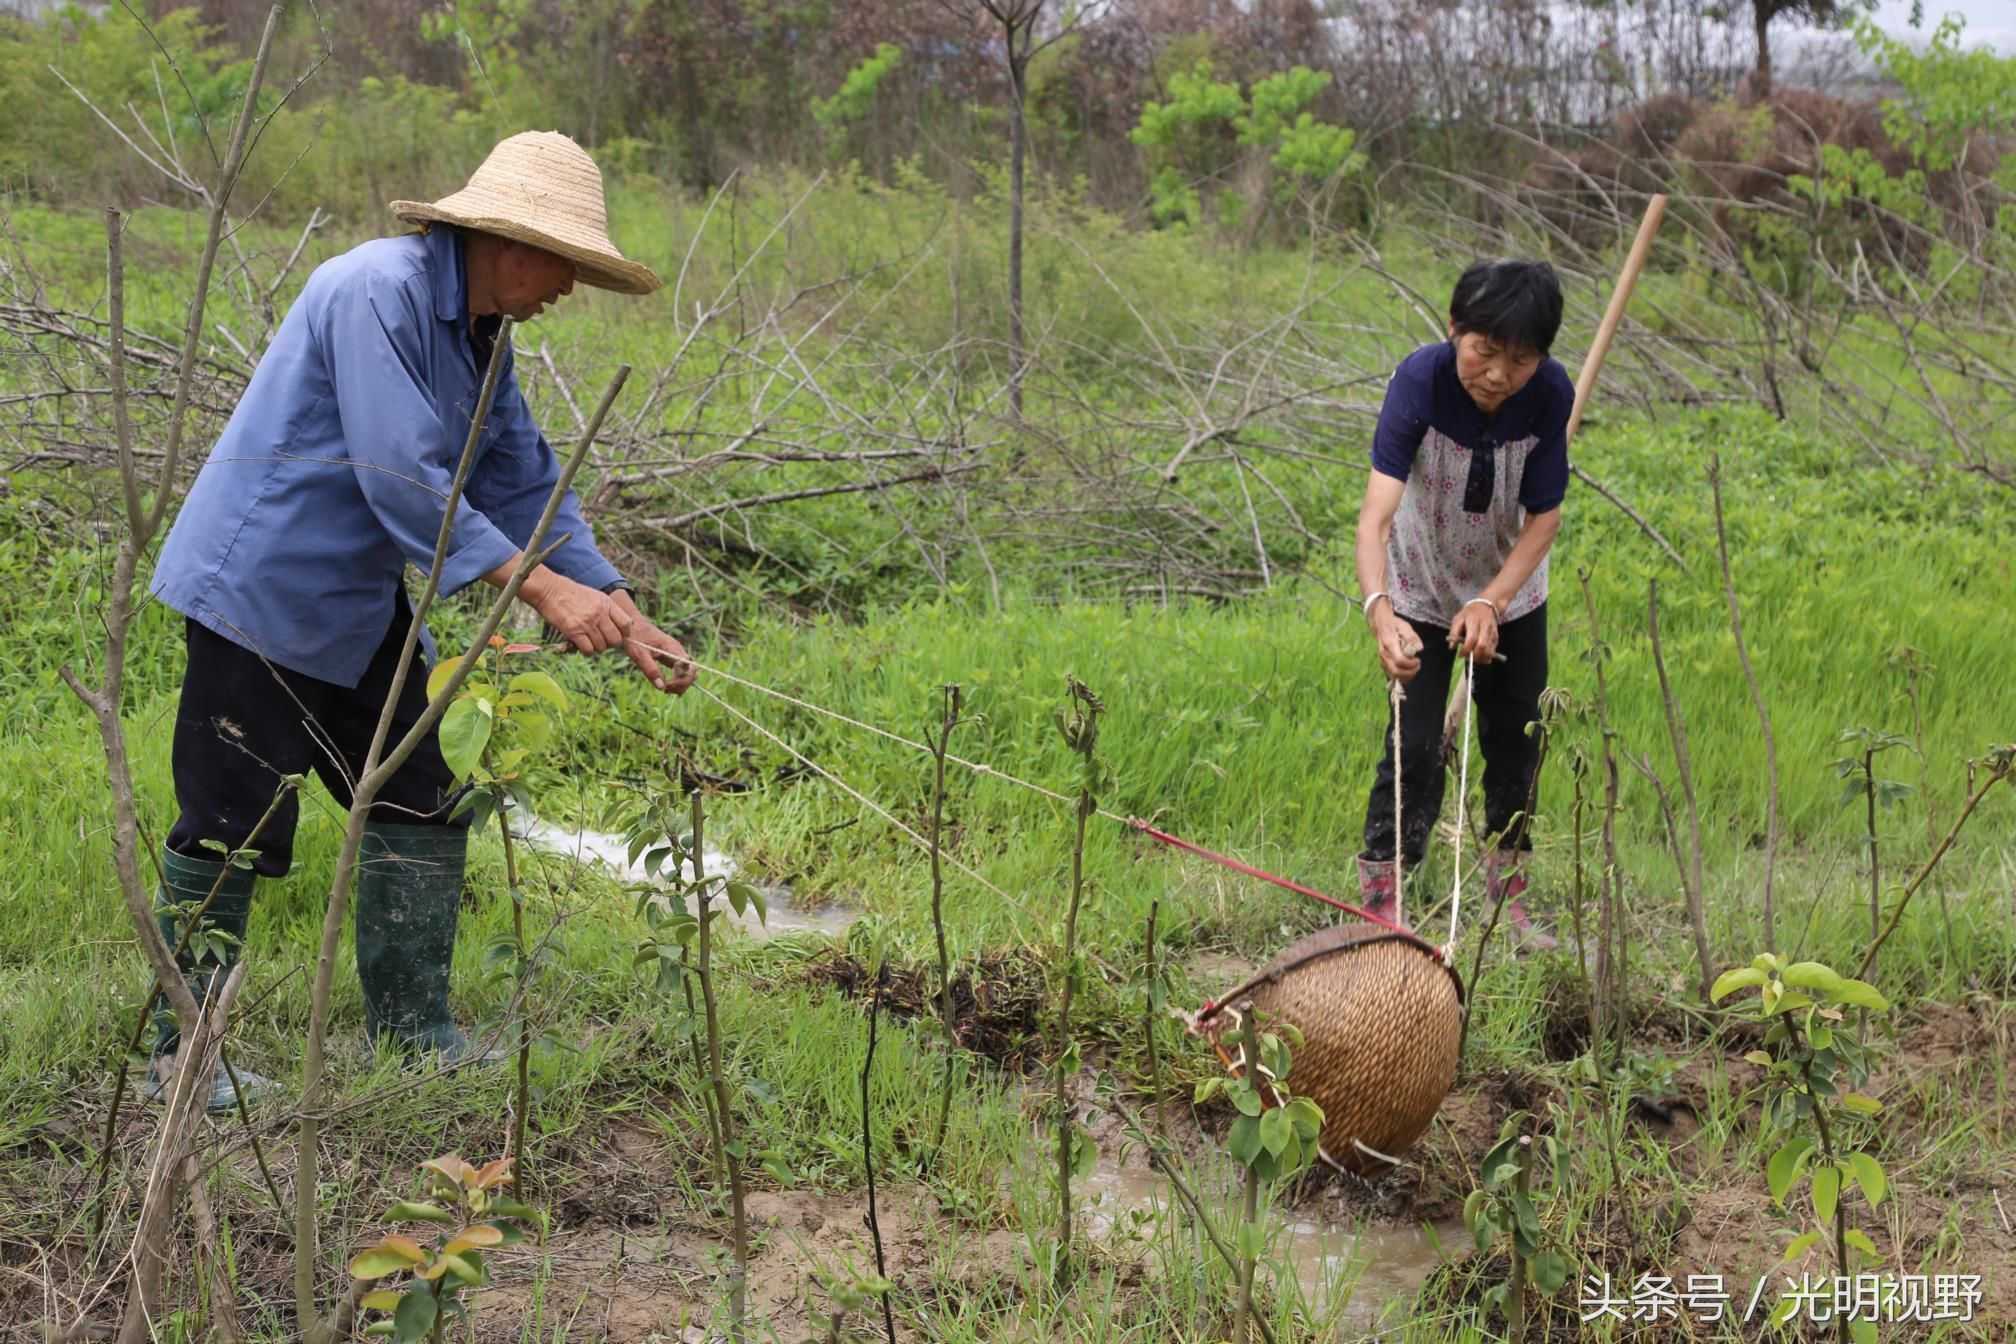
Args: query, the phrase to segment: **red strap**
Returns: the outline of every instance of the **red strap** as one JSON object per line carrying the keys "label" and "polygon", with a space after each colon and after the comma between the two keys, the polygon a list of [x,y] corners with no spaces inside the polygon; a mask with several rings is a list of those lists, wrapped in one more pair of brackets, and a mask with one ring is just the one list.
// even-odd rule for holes
{"label": "red strap", "polygon": [[1128,824],[1159,842],[1199,856],[1233,870],[1301,894],[1393,931],[1413,935],[1412,931],[1346,902],[1319,892],[1295,882],[1256,868],[1156,829],[1140,818],[1131,818]]}

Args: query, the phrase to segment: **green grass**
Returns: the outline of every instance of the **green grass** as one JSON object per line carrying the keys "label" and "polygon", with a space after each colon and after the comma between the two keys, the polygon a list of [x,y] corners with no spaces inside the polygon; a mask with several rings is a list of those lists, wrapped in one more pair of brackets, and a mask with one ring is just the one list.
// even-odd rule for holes
{"label": "green grass", "polygon": [[[1616,740],[1677,784],[1646,629],[1646,581],[1658,579],[1665,658],[1687,722],[1703,824],[1711,941],[1722,966],[1762,951],[1763,747],[1727,625],[1704,469],[1720,454],[1744,627],[1777,738],[1782,829],[1777,879],[1780,949],[1848,966],[1868,940],[1860,809],[1838,804],[1842,729],[1912,727],[1893,650],[1911,645],[1937,670],[1923,689],[1925,769],[1940,830],[1963,797],[1966,759],[2016,735],[2016,695],[2003,660],[2016,500],[1968,476],[1874,464],[1811,425],[1734,409],[1627,415],[1598,407],[1576,457],[1653,519],[1694,570],[1683,575],[1616,510],[1577,487],[1553,564],[1551,682],[1588,701],[1590,626],[1575,571],[1588,569],[1608,662]],[[954,752],[1056,790],[1076,777],[1051,718],[1070,673],[1102,695],[1116,784],[1103,807],[1346,895],[1386,701],[1364,624],[1343,596],[1360,476],[1349,468],[1289,462],[1275,476],[1316,538],[1270,529],[1274,584],[1238,602],[1133,602],[1034,543],[997,552],[998,585],[957,541],[949,503],[815,500],[765,518],[766,563],[654,596],[699,657],[723,671],[918,741],[930,735],[948,681],[983,720],[955,734]],[[105,517],[104,481],[23,472],[0,502],[5,727],[0,736],[0,1247],[76,1248],[73,1193],[95,1150],[114,1063],[146,985],[112,876],[103,762],[95,728],[56,673],[93,664],[105,557],[30,510],[38,495]],[[920,1207],[933,1291],[905,1298],[908,1328],[929,1339],[1166,1339],[1223,1330],[1230,1278],[1182,1217],[1157,1213],[1130,1243],[1092,1253],[1072,1294],[1052,1296],[1023,1255],[970,1281],[978,1236],[1011,1232],[1036,1252],[1050,1220],[1040,1112],[1013,1069],[978,1070],[929,1187],[910,1176],[933,1103],[938,1051],[927,1025],[886,1021],[870,1092],[884,1197]],[[1596,1139],[1599,1115],[1630,1100],[1573,1083],[1558,1040],[1578,1015],[1579,976],[1566,958],[1487,958],[1462,1087],[1497,1104],[1505,1078],[1542,1080],[1577,1155],[1549,1228],[1591,1253],[1614,1248],[1619,1204],[1756,1186],[1765,1143],[1693,1005],[1692,944],[1650,787],[1624,766],[1619,843],[1640,1031],[1631,1062],[1646,1089],[1677,1069],[1699,1079],[1699,1130],[1685,1141],[1629,1136],[1615,1170]],[[715,1228],[697,1081],[666,1004],[630,964],[643,927],[613,880],[546,858],[534,864],[533,929],[558,928],[558,961],[531,1010],[569,1048],[538,1059],[534,1192],[570,1225]],[[560,763],[534,782],[543,815],[600,825],[615,781],[646,775],[676,733],[702,768],[762,784],[710,803],[709,835],[756,873],[864,912],[842,945],[861,960],[931,961],[927,865],[902,833],[817,776],[776,783],[787,750],[699,694],[668,702],[613,661],[552,660],[577,702]],[[825,940],[730,941],[722,997],[731,1071],[752,1092],[745,1122],[815,1192],[858,1195],[861,1008],[803,976]],[[1080,942],[1116,973],[1092,975],[1080,1013],[1089,1054],[1136,1092],[1143,1086],[1136,965],[1151,900],[1177,966],[1208,950],[1259,960],[1327,918],[1313,903],[1155,848],[1105,821],[1092,830]],[[360,1056],[361,1009],[346,938],[335,979],[336,1086],[321,1205],[331,1270],[426,1156],[501,1152],[511,1089],[501,1074],[414,1083]],[[851,404],[886,405],[887,368],[954,332],[943,286],[871,269],[947,246],[949,201],[854,183],[823,187],[790,253],[761,259],[751,293],[773,295],[850,257],[870,275],[843,311],[867,343],[830,382]],[[952,953],[964,966],[1017,949],[1054,983],[1070,853],[1067,809],[999,779],[952,772],[950,851],[1010,899],[955,871],[946,885]],[[2012,792],[1991,796],[1885,952],[1880,979],[1908,1033],[1926,1004],[1974,1003],[1988,1037],[2004,1028],[2012,967]],[[1907,1242],[1945,1264],[1987,1245],[1979,1190],[2010,1162],[2007,1054],[1984,1046],[1959,1069],[1895,1080],[1886,1161],[1918,1202],[1948,1201],[1951,1227]],[[305,800],[294,875],[262,886],[248,942],[254,968],[238,1026],[244,1062],[297,1087],[310,975],[341,821],[318,792]],[[1076,227],[1127,292],[1170,295],[1164,329],[1208,332],[1291,302],[1305,265],[1289,253],[1232,256],[1197,240],[1123,234],[1065,204],[1039,223]],[[1038,237],[1045,317],[1076,322],[1069,361],[1095,407],[1164,413],[1182,400],[1099,275]],[[707,688],[914,828],[929,812],[929,759],[909,748],[712,676]],[[178,619],[152,606],[140,616],[124,713],[149,837],[173,818],[167,744],[181,662]],[[667,312],[595,296],[532,330],[587,380],[624,359],[651,371],[668,353]],[[1340,266],[1325,334],[1367,367],[1407,349],[1414,320],[1384,287]],[[500,846],[478,840],[454,990],[470,1019],[506,1006],[476,963],[509,919]],[[286,1235],[248,1163],[232,1160],[227,1207],[250,1292],[275,1305]],[[1541,796],[1535,905],[1565,922],[1574,882],[1566,761],[1589,733],[1558,743]],[[167,330],[189,241],[186,216],[138,215],[134,312]],[[675,271],[703,209],[636,187],[615,199],[617,235],[653,264]],[[99,241],[89,216],[15,213],[70,298],[94,302]],[[1474,1305],[1480,1262],[1442,1273],[1395,1337],[1439,1341],[1496,1337]],[[693,285],[709,294],[794,195],[781,178],[752,187],[735,235],[702,237]],[[572,1278],[552,1259],[522,1264],[537,1301],[509,1338],[570,1338]],[[1893,891],[1926,856],[1925,797],[1882,814],[1885,886]],[[968,303],[985,308],[997,273],[984,211],[957,238]],[[1186,471],[1185,495],[1217,505],[1240,497],[1234,469],[1219,460]],[[1085,426],[1058,381],[1031,386],[1031,421],[1060,430]],[[1438,842],[1413,900],[1430,910],[1451,887],[1449,848]],[[944,582],[927,572],[904,528],[948,539]],[[1208,1073],[1205,1055],[1169,1034],[1171,1083]],[[1268,1298],[1283,1336],[1321,1335],[1283,1293]],[[1222,973],[1178,970],[1178,1003],[1224,990]],[[1483,909],[1474,869],[1465,869],[1462,967]],[[461,599],[435,622],[450,647],[472,627]],[[254,226],[247,246],[285,252],[290,236]],[[1884,772],[1917,784],[1919,760],[1897,751]],[[649,1137],[648,1160],[611,1148],[623,1134]],[[702,1275],[685,1300],[704,1316],[713,1299]],[[1651,301],[1672,299],[1685,279],[1653,279]],[[1447,279],[1422,248],[1423,288]]]}
{"label": "green grass", "polygon": [[[1852,724],[1907,730],[1909,714],[1883,655],[1909,641],[1938,668],[1923,701],[1935,807],[1950,816],[1963,783],[1961,760],[2016,724],[2016,700],[1989,639],[2010,582],[2004,537],[2016,510],[1962,482],[1839,467],[1822,448],[1756,419],[1697,417],[1676,427],[1613,425],[1589,436],[1585,457],[1659,519],[1697,571],[1679,576],[1613,510],[1581,494],[1555,559],[1554,682],[1588,695],[1587,623],[1571,573],[1589,566],[1604,627],[1619,743],[1672,770],[1644,629],[1643,579],[1660,575],[1665,652],[1688,720],[1707,843],[1713,940],[1728,963],[1757,951],[1761,749],[1727,629],[1699,475],[1709,451],[1723,452],[1746,625],[1779,743],[1782,796],[1781,928],[1811,956],[1846,963],[1867,937],[1856,810],[1836,807],[1835,736]],[[1001,611],[950,596],[809,624],[750,612],[734,645],[695,650],[734,674],[916,739],[928,734],[941,683],[959,681],[983,722],[956,735],[954,751],[1055,788],[1073,776],[1050,721],[1067,671],[1088,681],[1110,705],[1102,736],[1119,781],[1106,806],[1336,891],[1345,891],[1384,702],[1368,642],[1353,611],[1315,582],[1289,581],[1245,604],[1154,607],[1009,592]],[[88,601],[88,564],[76,552],[16,553],[48,574],[38,613],[19,603],[13,727],[0,754],[0,1071],[15,1178],[34,1170],[34,1136],[54,1117],[87,1117],[104,1104],[111,1062],[144,982],[114,894],[96,732],[51,678],[56,662],[85,660],[87,635],[65,603]],[[612,882],[542,858],[554,895],[535,901],[539,928],[558,917],[562,959],[534,1014],[577,1049],[541,1056],[537,1157],[555,1195],[588,1174],[570,1160],[612,1123],[666,1135],[683,1157],[653,1199],[705,1204],[694,1079],[662,1009],[628,967],[640,928]],[[858,1008],[793,980],[816,937],[730,946],[724,1009],[733,1070],[774,1098],[752,1106],[747,1123],[816,1189],[858,1189]],[[898,833],[829,784],[806,779],[714,802],[711,830],[727,850],[798,892],[869,911],[846,940],[856,951],[923,959],[930,941],[923,858]],[[1103,824],[1087,853],[1093,891],[1080,937],[1117,968],[1132,966],[1150,899],[1175,950],[1226,946],[1256,957],[1324,917],[1300,899],[1148,848]],[[955,874],[947,898],[955,957],[1026,944],[1045,952],[1059,940],[1069,824],[1062,807],[996,779],[955,774],[949,809],[958,855],[1015,898],[1020,910]],[[341,1094],[363,1103],[337,1122],[332,1148],[374,1155],[343,1164],[325,1204],[332,1228],[365,1218],[414,1161],[439,1149],[500,1150],[508,1080],[483,1075],[411,1087],[339,1050]],[[655,745],[616,723],[692,734],[702,768],[769,776],[787,754],[698,695],[666,702],[612,665],[566,659],[554,670],[582,695],[567,765],[541,792],[547,814],[595,821],[606,779],[645,771]],[[1883,983],[1900,1002],[2001,988],[2010,969],[2008,798],[1994,799],[1942,869],[1956,937],[1949,948],[1928,892],[1886,955]],[[263,885],[250,936],[256,1005],[241,1023],[247,1063],[291,1082],[325,882],[341,827],[326,801],[307,800],[293,878]],[[1224,1298],[1225,1280],[1189,1248],[1201,1276],[1150,1309],[1103,1269],[1057,1314],[1023,1318],[1027,1300],[1013,1287],[933,1317],[935,1338],[999,1337],[1013,1314],[1031,1338],[1145,1337]],[[928,760],[908,749],[715,679],[717,693],[914,826],[927,805]],[[983,1078],[959,1108],[940,1184],[988,1207],[1007,1177],[1013,1222],[1044,1226],[1044,1188],[1019,1156],[1027,1126],[1014,1078]],[[1691,955],[1648,789],[1627,772],[1621,828],[1643,994],[1687,998]],[[1531,1067],[1564,978],[1558,962],[1494,960],[1479,994],[1473,1068]],[[170,816],[166,745],[178,653],[172,623],[158,610],[144,618],[128,715],[144,815],[156,835]],[[873,1091],[885,1181],[904,1160],[894,1140],[931,1111],[934,1048],[913,1027],[888,1032]],[[480,840],[457,972],[457,1000],[477,1016],[501,1007],[502,990],[479,983],[475,951],[508,923],[498,847]],[[1924,1178],[1965,1169],[2007,1142],[2003,1104],[1925,1145],[1905,1171]],[[1560,912],[1570,885],[1565,781],[1556,768],[1542,802],[1540,905]],[[1089,992],[1089,1037],[1124,1067],[1137,1061],[1131,990],[1101,981]],[[1891,884],[1924,856],[1922,799],[1883,816]],[[1756,1165],[1732,1096],[1702,1137],[1739,1168]],[[361,1015],[346,946],[337,979],[336,1036],[353,1040]],[[1663,1170],[1650,1149],[1632,1157],[1632,1181]],[[1444,846],[1422,885],[1447,890]],[[1959,1094],[1929,1097],[1927,1109],[1953,1115]],[[1193,1053],[1175,1062],[1173,1078],[1203,1072]]]}

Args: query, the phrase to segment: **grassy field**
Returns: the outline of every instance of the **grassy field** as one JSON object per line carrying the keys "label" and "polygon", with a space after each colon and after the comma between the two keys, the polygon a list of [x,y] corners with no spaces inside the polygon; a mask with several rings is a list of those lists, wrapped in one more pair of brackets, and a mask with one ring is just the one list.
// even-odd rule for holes
{"label": "grassy field", "polygon": [[[814,1270],[867,1273],[862,1142],[863,984],[886,962],[897,984],[867,1087],[898,1329],[926,1339],[1222,1339],[1229,1329],[1233,1279],[1186,1214],[1157,1195],[1081,1224],[1067,1289],[1046,1274],[1055,1215],[1041,1077],[1060,983],[1071,835],[1068,809],[992,775],[953,770],[947,804],[947,881],[948,938],[969,992],[973,1050],[946,1146],[921,1180],[942,1054],[925,999],[936,990],[927,862],[901,829],[802,763],[781,741],[915,829],[930,816],[930,758],[832,715],[924,740],[952,681],[981,720],[955,733],[953,752],[1059,791],[1076,777],[1051,719],[1071,674],[1100,694],[1114,782],[1103,806],[1346,896],[1386,700],[1345,565],[1358,472],[1312,465],[1282,478],[1309,526],[1264,587],[1238,602],[1133,603],[1031,564],[987,585],[970,555],[939,583],[910,559],[888,559],[822,609],[788,576],[704,593],[668,581],[657,600],[704,663],[801,704],[710,674],[706,694],[668,703],[611,663],[551,660],[574,700],[560,760],[532,785],[543,818],[593,828],[677,739],[700,768],[753,786],[709,800],[712,841],[791,904],[853,912],[845,931],[730,940],[722,1022],[753,1145],[777,1150],[793,1184],[758,1177],[758,1337],[804,1338]],[[1616,510],[1578,488],[1553,565],[1551,683],[1590,703],[1592,628],[1576,571],[1587,570],[1606,660],[1615,742],[1679,788],[1646,627],[1647,580],[1658,579],[1664,655],[1692,745],[1715,972],[1761,953],[1765,754],[1727,623],[1705,469],[1720,454],[1743,623],[1776,738],[1781,809],[1777,950],[1852,971],[1870,934],[1862,808],[1840,803],[1844,729],[1903,733],[1877,773],[1921,788],[1879,815],[1885,900],[1925,861],[1967,794],[1967,760],[2016,735],[2016,692],[2003,666],[2016,500],[1968,476],[1870,464],[1841,442],[1745,408],[1595,416],[1576,457],[1655,520],[1693,570],[1683,574]],[[1319,1175],[1277,1196],[1257,1299],[1282,1338],[1501,1339],[1504,1322],[1482,1299],[1505,1257],[1472,1254],[1458,1215],[1507,1116],[1526,1111],[1567,1153],[1563,1179],[1539,1215],[1573,1267],[1544,1317],[1551,1338],[1630,1338],[1638,1326],[1578,1322],[1582,1278],[1722,1273],[1746,1292],[1799,1222],[1768,1197],[1750,1037],[1703,1009],[1677,872],[1650,785],[1624,765],[1618,828],[1633,1040],[1616,1070],[1594,1074],[1576,949],[1525,958],[1489,945],[1459,1083],[1405,1169],[1376,1183]],[[35,497],[88,498],[88,482],[27,473],[0,499],[6,717],[0,752],[0,1337],[23,1338],[109,1272],[85,1244],[82,1217],[120,1048],[147,987],[113,881],[97,732],[56,675],[92,660],[104,556],[37,520]],[[557,966],[525,1009],[562,1047],[538,1055],[529,1195],[554,1221],[547,1241],[501,1254],[474,1314],[480,1340],[671,1339],[719,1314],[724,1227],[681,1010],[632,964],[644,927],[615,877],[553,854],[534,863],[533,921],[554,934]],[[1895,1008],[1874,1027],[1876,1137],[1891,1197],[1858,1215],[1893,1273],[1982,1273],[1987,1301],[1975,1318],[1884,1338],[1998,1339],[2016,1312],[2016,1259],[1994,1191],[2010,1177],[2016,793],[1992,792],[1887,945],[1876,980]],[[1099,1088],[1164,1112],[1193,1178],[1229,1224],[1233,1185],[1222,1147],[1231,1107],[1187,1100],[1216,1063],[1170,1021],[1157,1022],[1167,1095],[1150,1097],[1140,963],[1151,904],[1172,966],[1171,1003],[1194,1006],[1326,919],[1323,907],[1092,823],[1080,944],[1093,957],[1077,1012],[1085,1119],[1100,1144],[1099,1190],[1143,1189],[1143,1158]],[[319,1194],[330,1282],[427,1157],[502,1153],[512,1088],[506,1070],[416,1080],[365,1060],[348,942],[336,981],[337,1098]],[[342,818],[318,795],[306,800],[294,875],[261,886],[237,1053],[259,1072],[297,1082],[313,957]],[[234,1124],[214,1184],[245,1326],[260,1339],[288,1337],[287,1227]],[[1165,239],[1113,239],[1097,255],[1142,289],[1181,282],[1198,309],[1289,302],[1302,262],[1272,253],[1242,264]],[[146,823],[157,837],[173,814],[167,751],[181,652],[176,622],[158,608],[143,614],[126,714]],[[1576,896],[1568,759],[1601,743],[1585,724],[1558,740],[1541,795],[1535,905],[1566,932]],[[478,961],[511,917],[495,833],[476,843],[455,996],[472,1020],[507,1006]],[[614,322],[600,297],[535,332],[584,368],[665,358],[664,329]],[[892,509],[822,501],[766,538],[797,560],[838,536],[869,550],[901,532]],[[1309,1258],[1310,1227],[1393,1237],[1426,1225],[1425,1250],[1390,1242],[1388,1269]],[[899,285],[873,310],[880,342],[930,348],[944,312]],[[1390,295],[1349,292],[1372,364],[1412,343]],[[35,220],[74,283],[89,289],[89,220]],[[1442,934],[1453,874],[1446,832],[1411,897]],[[1484,913],[1470,871],[1456,944],[1466,978]],[[116,1135],[119,1176],[139,1170],[150,1126],[143,1110]],[[1115,321],[1109,348],[1141,355],[1083,274],[1082,311]],[[278,1109],[259,1130],[274,1171],[291,1172]],[[1196,467],[1197,491],[1238,492],[1231,467]],[[674,269],[682,232],[672,227],[645,255]],[[200,1303],[163,1337],[208,1338]],[[1695,1338],[1757,1339],[1761,1326],[1722,1322]],[[436,623],[450,646],[471,624],[459,603]],[[1899,650],[1932,669],[1912,702]],[[922,227],[891,205],[895,250]],[[1788,1272],[1831,1273],[1823,1247]]]}

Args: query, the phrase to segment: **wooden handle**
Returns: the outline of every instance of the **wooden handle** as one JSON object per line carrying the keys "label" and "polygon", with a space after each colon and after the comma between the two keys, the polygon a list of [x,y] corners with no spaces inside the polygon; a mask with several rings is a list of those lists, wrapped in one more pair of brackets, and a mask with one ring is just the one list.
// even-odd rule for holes
{"label": "wooden handle", "polygon": [[1607,308],[1577,379],[1574,402],[1566,432],[1571,442],[1578,429],[1589,397],[1630,298],[1665,212],[1668,197],[1657,193],[1650,198],[1635,239],[1615,286]]}

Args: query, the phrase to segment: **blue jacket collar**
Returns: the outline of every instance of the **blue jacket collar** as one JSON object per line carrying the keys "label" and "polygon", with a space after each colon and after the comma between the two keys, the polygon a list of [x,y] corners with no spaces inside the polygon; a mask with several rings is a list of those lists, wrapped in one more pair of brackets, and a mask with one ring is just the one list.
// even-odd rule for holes
{"label": "blue jacket collar", "polygon": [[458,230],[454,226],[437,221],[430,224],[423,239],[428,250],[436,317],[443,321],[460,322],[467,318],[467,287],[464,255]]}

